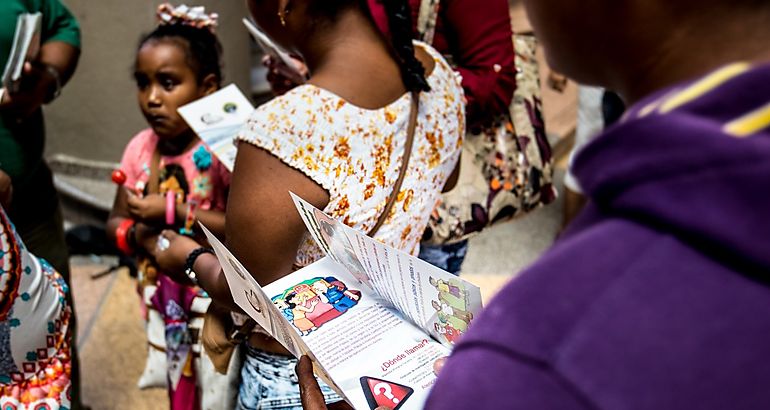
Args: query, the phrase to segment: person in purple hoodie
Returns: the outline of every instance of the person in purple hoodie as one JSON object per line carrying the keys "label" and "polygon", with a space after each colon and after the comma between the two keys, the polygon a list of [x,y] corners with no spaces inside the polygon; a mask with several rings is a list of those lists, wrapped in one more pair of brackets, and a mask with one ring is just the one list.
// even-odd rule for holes
{"label": "person in purple hoodie", "polygon": [[[582,83],[601,85],[619,91],[631,108],[623,119],[582,150],[575,162],[575,172],[591,202],[543,258],[506,286],[471,325],[442,370],[425,408],[435,409],[770,409],[770,122],[770,2],[762,0],[525,0],[529,15],[553,67]],[[315,408],[310,387],[305,408]],[[303,358],[299,371],[306,371],[308,360]]]}

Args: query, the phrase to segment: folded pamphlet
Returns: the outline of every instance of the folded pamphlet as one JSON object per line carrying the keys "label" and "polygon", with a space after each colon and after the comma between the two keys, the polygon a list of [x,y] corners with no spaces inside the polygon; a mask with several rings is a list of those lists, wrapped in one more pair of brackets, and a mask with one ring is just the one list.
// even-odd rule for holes
{"label": "folded pamphlet", "polygon": [[38,13],[28,14],[20,14],[17,19],[17,23],[12,46],[2,77],[2,86],[9,92],[14,93],[19,91],[24,63],[32,61],[36,59],[39,53],[41,41],[41,26],[42,14]]}

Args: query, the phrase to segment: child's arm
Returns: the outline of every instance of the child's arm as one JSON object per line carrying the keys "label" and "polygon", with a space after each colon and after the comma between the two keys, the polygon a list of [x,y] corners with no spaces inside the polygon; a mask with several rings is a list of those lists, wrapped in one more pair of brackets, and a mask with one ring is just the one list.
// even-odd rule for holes
{"label": "child's arm", "polygon": [[[141,198],[135,195],[124,192],[123,195],[126,196],[126,216],[145,223],[147,225],[160,227],[165,226],[166,210],[166,198],[164,195],[156,194],[147,195]],[[195,209],[193,212],[195,222],[199,221],[220,238],[224,237],[225,215],[223,211]],[[174,226],[184,226],[186,218],[188,214],[188,207],[186,203],[175,204],[174,219]],[[192,228],[198,227],[195,223]]]}
{"label": "child's arm", "polygon": [[[136,219],[129,210],[129,198],[134,194],[129,194],[127,190],[124,186],[120,186],[117,190],[112,209],[107,222],[106,231],[107,237],[114,243],[116,243],[116,233],[121,223],[127,219]],[[146,248],[150,246],[154,246],[159,230],[141,221],[137,221],[131,238],[127,242],[130,244],[135,244],[137,247]]]}
{"label": "child's arm", "polygon": [[115,234],[118,227],[123,220],[130,217],[129,215],[127,201],[127,195],[124,187],[119,186],[116,193],[112,208],[106,226],[106,233],[108,238],[114,243],[116,242],[116,238]]}

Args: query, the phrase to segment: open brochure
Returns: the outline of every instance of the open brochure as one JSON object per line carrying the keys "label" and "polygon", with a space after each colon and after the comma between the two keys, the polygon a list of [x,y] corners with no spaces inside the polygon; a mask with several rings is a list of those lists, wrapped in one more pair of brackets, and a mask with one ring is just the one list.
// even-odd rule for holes
{"label": "open brochure", "polygon": [[20,85],[24,63],[34,60],[37,56],[39,52],[41,40],[41,22],[42,16],[39,12],[32,14],[22,14],[18,16],[17,23],[12,46],[2,77],[2,86],[6,92],[17,92]]}
{"label": "open brochure", "polygon": [[316,374],[357,409],[374,409],[380,405],[395,409],[417,409],[422,407],[435,380],[434,364],[436,360],[448,356],[454,343],[466,330],[481,307],[480,291],[476,286],[414,257],[385,245],[335,220],[294,195],[296,205],[313,238],[327,254],[325,258],[262,288],[229,251],[212,235],[204,229],[224,271],[234,300],[246,313],[297,357],[308,353],[313,360]]}
{"label": "open brochure", "polygon": [[251,103],[235,84],[231,84],[214,93],[179,108],[178,112],[191,128],[212,151],[228,170],[232,171],[237,153],[237,149],[233,142],[234,137],[247,121],[254,108]]}

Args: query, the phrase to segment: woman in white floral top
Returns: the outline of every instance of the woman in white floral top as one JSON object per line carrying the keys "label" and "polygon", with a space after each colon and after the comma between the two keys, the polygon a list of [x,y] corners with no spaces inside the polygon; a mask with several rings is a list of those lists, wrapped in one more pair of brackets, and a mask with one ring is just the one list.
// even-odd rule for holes
{"label": "woman in white floral top", "polygon": [[[371,19],[365,0],[311,0],[296,3],[284,0],[252,0],[247,2],[258,24],[284,48],[303,57],[312,73],[307,83],[257,109],[240,135],[226,218],[227,245],[261,284],[267,284],[291,272],[294,266],[305,266],[323,255],[311,242],[289,195],[291,191],[350,226],[366,233],[375,225],[391,194],[398,199],[376,238],[392,246],[414,254],[419,251],[419,243],[430,214],[458,161],[464,128],[464,99],[460,81],[440,54],[427,45],[411,41],[410,14],[406,1],[386,1],[391,23],[391,40],[384,39]],[[275,340],[253,335],[244,366],[239,408],[254,408],[268,404],[286,408],[300,407],[299,391],[293,373],[294,362]],[[229,291],[215,257],[203,253],[192,261],[199,283],[215,300],[233,306]],[[198,244],[169,232],[170,248],[155,255],[159,263],[176,272]],[[413,95],[419,95],[419,109],[413,149],[401,191],[392,192],[399,174],[407,138],[409,117]],[[340,400],[327,389],[329,401]]]}
{"label": "woman in white floral top", "polygon": [[[395,101],[377,109],[362,108],[326,89],[313,84],[305,84],[297,87],[257,109],[237,139],[262,149],[281,161],[283,166],[298,170],[327,193],[328,197],[324,209],[326,213],[363,232],[369,232],[376,223],[393,189],[401,168],[407,134],[412,95],[406,93]],[[433,49],[421,43],[415,43],[418,49],[430,54],[435,66],[427,79],[432,91],[423,94],[420,99],[420,112],[415,132],[413,152],[408,165],[407,174],[395,204],[401,212],[393,212],[376,237],[388,245],[416,254],[423,231],[436,200],[458,159],[462,124],[462,92],[454,72]],[[296,264],[302,267],[324,256],[307,233],[297,255]]]}

